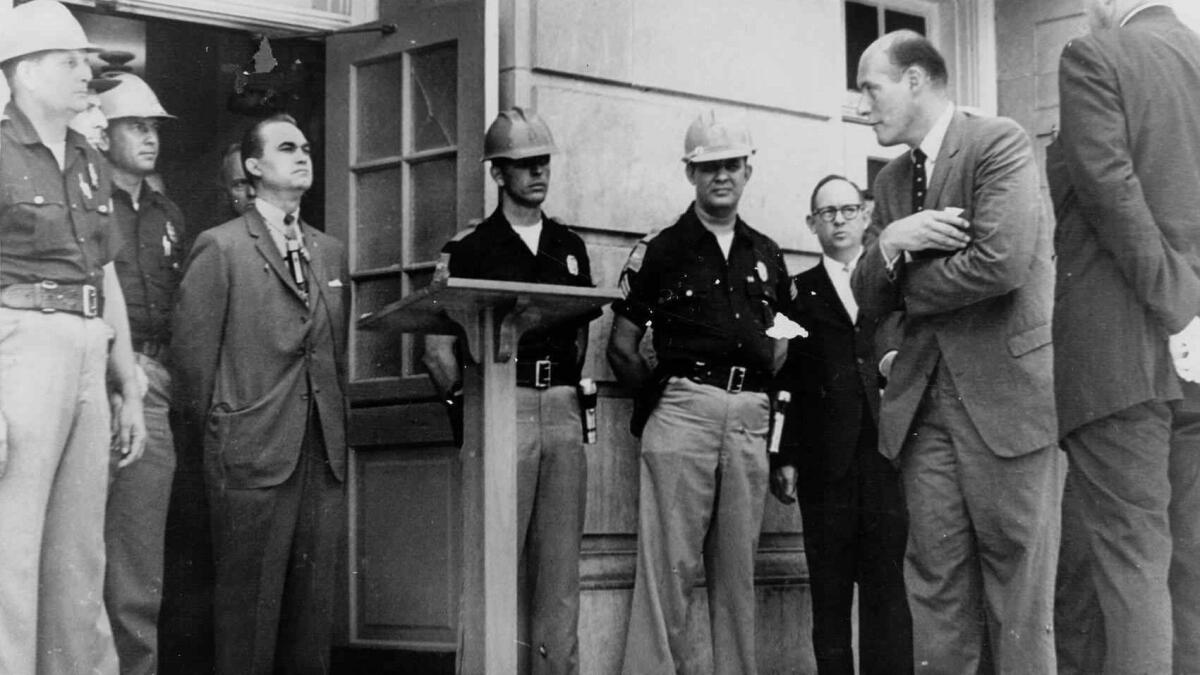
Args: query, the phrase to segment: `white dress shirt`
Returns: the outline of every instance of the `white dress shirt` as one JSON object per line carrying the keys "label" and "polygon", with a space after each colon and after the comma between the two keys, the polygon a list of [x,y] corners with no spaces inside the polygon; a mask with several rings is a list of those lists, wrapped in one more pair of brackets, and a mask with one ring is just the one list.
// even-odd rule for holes
{"label": "white dress shirt", "polygon": [[[286,238],[287,227],[283,221],[286,214],[282,209],[262,199],[256,199],[253,206],[264,219],[268,227],[269,232],[281,258],[286,258],[287,251]],[[299,218],[298,213],[292,213],[295,220],[294,224],[303,249],[304,247],[303,229],[299,227]]]}
{"label": "white dress shirt", "polygon": [[837,294],[853,323],[857,324],[858,316],[858,305],[852,293],[850,279],[853,271],[862,255],[862,250],[848,263],[842,263],[827,256],[822,256],[821,262],[834,287]]}

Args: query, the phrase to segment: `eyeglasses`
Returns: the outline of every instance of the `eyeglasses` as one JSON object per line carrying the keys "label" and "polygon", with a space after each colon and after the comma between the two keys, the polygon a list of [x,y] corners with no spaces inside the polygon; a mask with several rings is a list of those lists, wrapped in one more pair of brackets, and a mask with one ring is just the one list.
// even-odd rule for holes
{"label": "eyeglasses", "polygon": [[843,219],[848,221],[858,217],[864,208],[862,204],[847,204],[836,207],[832,206],[819,209],[814,212],[814,215],[819,217],[823,221],[827,223],[831,223],[835,221],[838,213],[842,215]]}

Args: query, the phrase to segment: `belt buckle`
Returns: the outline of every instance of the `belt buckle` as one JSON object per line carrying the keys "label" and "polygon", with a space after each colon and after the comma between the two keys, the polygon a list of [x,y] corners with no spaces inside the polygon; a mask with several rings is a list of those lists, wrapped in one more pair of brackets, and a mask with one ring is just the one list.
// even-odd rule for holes
{"label": "belt buckle", "polygon": [[82,313],[85,318],[95,318],[99,312],[99,296],[96,287],[91,285],[82,285]]}
{"label": "belt buckle", "polygon": [[744,387],[747,369],[740,366],[735,366],[730,368],[726,389],[730,393],[741,393]]}
{"label": "belt buckle", "polygon": [[538,389],[545,389],[550,387],[551,383],[552,365],[552,361],[546,359],[535,361],[534,382],[534,387]]}

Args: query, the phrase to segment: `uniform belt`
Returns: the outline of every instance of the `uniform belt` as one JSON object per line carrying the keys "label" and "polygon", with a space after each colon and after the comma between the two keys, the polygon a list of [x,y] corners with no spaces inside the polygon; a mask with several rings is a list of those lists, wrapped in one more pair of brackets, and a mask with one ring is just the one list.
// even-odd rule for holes
{"label": "uniform belt", "polygon": [[160,340],[135,340],[133,344],[134,351],[154,360],[159,360],[166,352],[168,347],[168,343]]}
{"label": "uniform belt", "polygon": [[518,360],[516,364],[516,386],[543,389],[553,386],[573,386],[577,384],[574,370],[559,362],[548,360],[522,361]]}
{"label": "uniform belt", "polygon": [[698,383],[717,387],[731,393],[750,392],[766,392],[771,384],[771,377],[763,371],[747,367],[734,365],[716,365],[703,362],[684,362],[669,365],[664,371],[669,375],[684,377]]}
{"label": "uniform belt", "polygon": [[35,310],[50,313],[62,311],[79,315],[88,318],[95,318],[103,312],[103,298],[96,286],[85,284],[61,284],[51,281],[43,281],[38,283],[20,284],[12,284],[0,290],[0,306],[16,309]]}

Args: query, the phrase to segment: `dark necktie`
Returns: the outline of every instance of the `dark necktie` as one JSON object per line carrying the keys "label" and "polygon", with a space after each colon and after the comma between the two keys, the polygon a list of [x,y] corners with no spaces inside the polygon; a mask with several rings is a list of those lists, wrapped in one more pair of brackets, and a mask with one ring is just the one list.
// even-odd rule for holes
{"label": "dark necktie", "polygon": [[927,187],[927,180],[925,166],[926,154],[919,148],[915,148],[912,153],[913,164],[912,209],[914,213],[923,210]]}
{"label": "dark necktie", "polygon": [[303,263],[304,254],[298,226],[295,223],[295,216],[287,213],[283,218],[286,249],[285,257],[289,271],[294,281],[307,300],[307,286]]}

